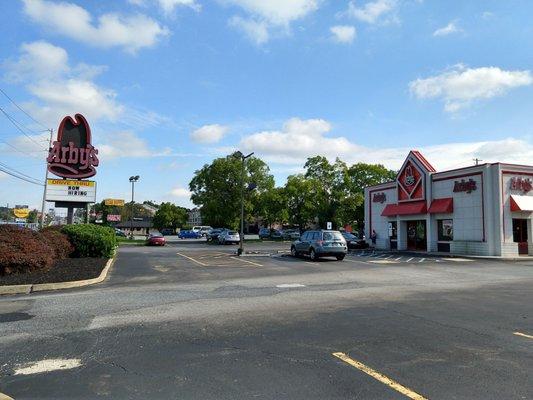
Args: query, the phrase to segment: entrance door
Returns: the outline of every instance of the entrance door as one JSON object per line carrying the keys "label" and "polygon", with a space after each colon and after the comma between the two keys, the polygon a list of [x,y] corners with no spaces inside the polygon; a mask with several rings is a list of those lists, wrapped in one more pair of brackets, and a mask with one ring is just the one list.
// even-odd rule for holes
{"label": "entrance door", "polygon": [[407,221],[407,250],[416,250],[423,251],[427,250],[426,229],[426,220],[420,220],[416,221]]}
{"label": "entrance door", "polygon": [[528,244],[527,219],[512,219],[513,227],[513,241],[518,243],[519,254],[528,254]]}

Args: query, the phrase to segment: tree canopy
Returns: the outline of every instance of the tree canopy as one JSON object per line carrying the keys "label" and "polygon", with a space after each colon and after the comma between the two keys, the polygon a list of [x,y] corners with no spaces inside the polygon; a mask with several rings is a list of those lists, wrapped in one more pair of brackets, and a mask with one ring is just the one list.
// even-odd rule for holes
{"label": "tree canopy", "polygon": [[188,217],[187,209],[178,206],[169,202],[161,204],[155,214],[153,218],[153,226],[159,230],[166,228],[169,228],[175,230],[182,227],[187,223]]}

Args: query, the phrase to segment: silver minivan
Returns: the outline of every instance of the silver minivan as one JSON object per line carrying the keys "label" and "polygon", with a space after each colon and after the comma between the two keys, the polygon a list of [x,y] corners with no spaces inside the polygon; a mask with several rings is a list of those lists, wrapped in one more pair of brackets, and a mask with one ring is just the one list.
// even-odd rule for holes
{"label": "silver minivan", "polygon": [[327,230],[311,230],[303,233],[299,240],[294,241],[291,246],[291,252],[292,256],[297,257],[304,254],[309,255],[312,260],[314,261],[323,256],[333,256],[337,258],[338,261],[343,260],[347,253],[347,244],[345,239],[339,231]]}

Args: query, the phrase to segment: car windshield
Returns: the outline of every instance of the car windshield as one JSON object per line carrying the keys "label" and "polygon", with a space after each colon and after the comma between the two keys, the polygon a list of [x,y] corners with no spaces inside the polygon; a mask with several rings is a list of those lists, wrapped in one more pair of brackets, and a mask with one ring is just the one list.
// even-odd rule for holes
{"label": "car windshield", "polygon": [[323,236],[323,240],[327,241],[336,240],[342,240],[344,239],[341,233],[339,232],[324,232]]}
{"label": "car windshield", "polygon": [[350,233],[343,233],[344,238],[348,240],[354,240],[358,239],[354,234]]}
{"label": "car windshield", "polygon": [[229,230],[228,235],[235,235],[238,233],[234,231],[230,231]]}

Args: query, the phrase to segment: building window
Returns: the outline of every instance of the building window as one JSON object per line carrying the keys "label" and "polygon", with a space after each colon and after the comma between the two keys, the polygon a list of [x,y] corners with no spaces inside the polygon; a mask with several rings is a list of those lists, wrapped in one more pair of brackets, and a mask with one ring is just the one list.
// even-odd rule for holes
{"label": "building window", "polygon": [[395,221],[391,221],[393,222],[389,222],[388,229],[389,238],[392,240],[397,240],[397,222]]}
{"label": "building window", "polygon": [[443,220],[438,220],[438,240],[441,241],[453,241],[453,220],[451,219],[445,219]]}

